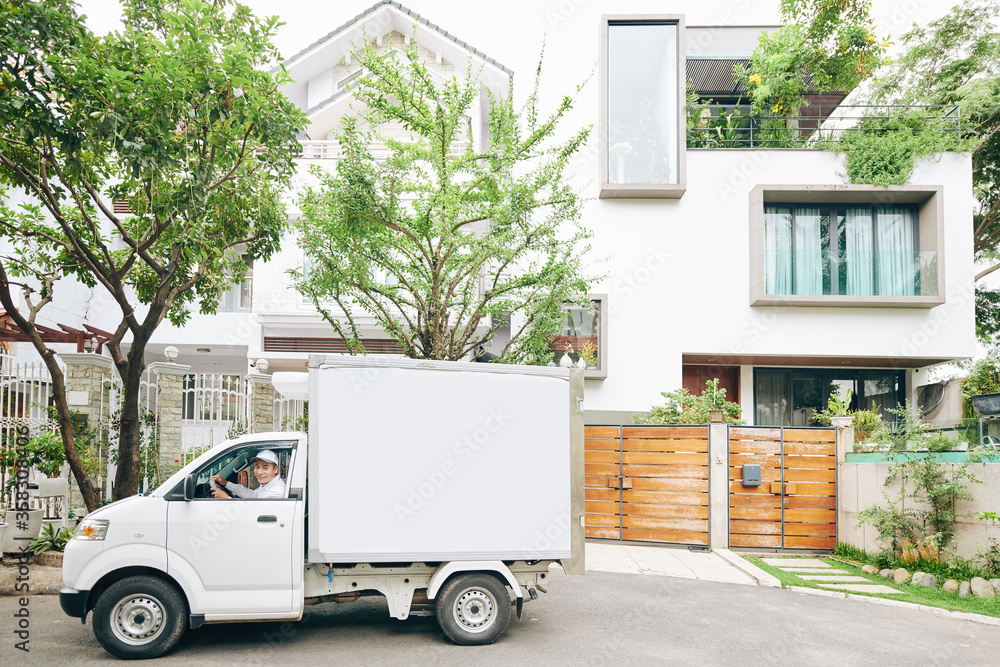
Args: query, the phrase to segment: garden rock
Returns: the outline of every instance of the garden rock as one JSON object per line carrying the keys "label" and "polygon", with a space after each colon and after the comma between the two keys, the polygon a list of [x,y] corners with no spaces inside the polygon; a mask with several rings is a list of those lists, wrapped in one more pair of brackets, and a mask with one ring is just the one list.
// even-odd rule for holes
{"label": "garden rock", "polygon": [[897,584],[903,584],[909,579],[909,575],[908,571],[904,568],[897,568],[893,573],[893,581]]}
{"label": "garden rock", "polygon": [[893,570],[886,568],[887,569],[882,569],[879,573],[882,577],[887,579],[891,579],[893,574]]}
{"label": "garden rock", "polygon": [[879,571],[876,567],[867,564],[862,567],[862,571],[868,574],[874,575],[879,573]]}
{"label": "garden rock", "polygon": [[993,585],[993,586],[997,594],[1000,594],[1000,578],[995,578],[988,581]]}
{"label": "garden rock", "polygon": [[910,580],[910,585],[917,586],[922,585],[922,580],[926,573],[919,571],[915,571]]}
{"label": "garden rock", "polygon": [[920,582],[923,587],[932,589],[937,588],[937,580],[933,575],[925,573],[921,578]]}
{"label": "garden rock", "polygon": [[991,583],[980,577],[976,577],[971,580],[970,586],[973,596],[980,598],[995,598],[996,592]]}
{"label": "garden rock", "polygon": [[953,593],[957,592],[959,588],[959,582],[953,579],[949,579],[942,585],[942,590],[946,592]]}
{"label": "garden rock", "polygon": [[961,599],[969,596],[971,586],[969,581],[964,581],[960,583],[958,591],[958,595]]}

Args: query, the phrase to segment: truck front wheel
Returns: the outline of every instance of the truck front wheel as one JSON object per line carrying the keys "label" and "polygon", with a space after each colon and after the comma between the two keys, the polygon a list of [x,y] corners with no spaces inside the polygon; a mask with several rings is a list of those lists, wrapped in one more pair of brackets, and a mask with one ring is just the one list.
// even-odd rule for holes
{"label": "truck front wheel", "polygon": [[119,658],[129,659],[157,657],[174,647],[184,634],[187,624],[187,605],[183,596],[172,584],[153,576],[138,575],[125,578],[113,584],[100,595],[94,608],[94,636],[106,651]]}
{"label": "truck front wheel", "polygon": [[507,627],[511,612],[511,603],[506,587],[494,577],[486,574],[469,574],[455,577],[446,584],[437,599],[437,618],[442,629],[453,642],[462,645],[477,645],[490,644],[497,640]]}

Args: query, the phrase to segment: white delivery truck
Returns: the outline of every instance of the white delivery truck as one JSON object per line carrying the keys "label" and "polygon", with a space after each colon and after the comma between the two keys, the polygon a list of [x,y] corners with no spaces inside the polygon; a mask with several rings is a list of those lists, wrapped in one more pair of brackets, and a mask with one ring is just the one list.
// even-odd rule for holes
{"label": "white delivery truck", "polygon": [[[492,643],[506,627],[513,607],[520,616],[523,601],[544,592],[550,564],[559,562],[568,574],[584,573],[582,372],[578,370],[471,363],[312,355],[308,377],[309,433],[266,433],[247,435],[215,446],[175,473],[153,492],[112,503],[86,516],[65,550],[60,601],[64,612],[83,621],[92,610],[95,638],[113,655],[126,658],[156,657],[173,647],[186,630],[206,623],[301,619],[306,604],[352,601],[363,595],[383,595],[393,618],[435,614],[448,637],[460,644]],[[212,498],[214,475],[250,488],[255,482],[252,459],[264,448],[277,454],[286,488],[281,498]]]}

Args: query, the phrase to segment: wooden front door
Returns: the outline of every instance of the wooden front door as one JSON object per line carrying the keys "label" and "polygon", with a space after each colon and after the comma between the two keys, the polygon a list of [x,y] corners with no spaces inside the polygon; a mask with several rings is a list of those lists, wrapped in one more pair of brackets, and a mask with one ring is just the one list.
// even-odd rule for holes
{"label": "wooden front door", "polygon": [[[795,549],[832,550],[836,543],[836,430],[829,428],[733,427],[729,429],[730,500],[730,546]],[[742,466],[746,465],[761,465],[761,484],[754,486],[743,485]]]}
{"label": "wooden front door", "polygon": [[585,524],[587,537],[619,540],[708,546],[708,481],[708,426],[589,426],[585,428],[586,509]]}

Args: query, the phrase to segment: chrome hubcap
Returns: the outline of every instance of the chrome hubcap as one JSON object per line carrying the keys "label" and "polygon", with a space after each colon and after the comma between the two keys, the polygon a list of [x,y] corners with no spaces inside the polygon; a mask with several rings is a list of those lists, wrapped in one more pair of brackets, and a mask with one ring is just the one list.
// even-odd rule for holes
{"label": "chrome hubcap", "polygon": [[114,607],[111,614],[111,627],[116,637],[124,643],[132,645],[142,645],[153,641],[160,635],[164,628],[164,615],[162,605],[156,598],[143,595],[130,595],[119,601]]}
{"label": "chrome hubcap", "polygon": [[485,631],[492,625],[496,618],[495,609],[496,603],[492,596],[486,591],[478,589],[468,589],[458,600],[454,609],[454,617],[457,623],[468,632],[477,633]]}

